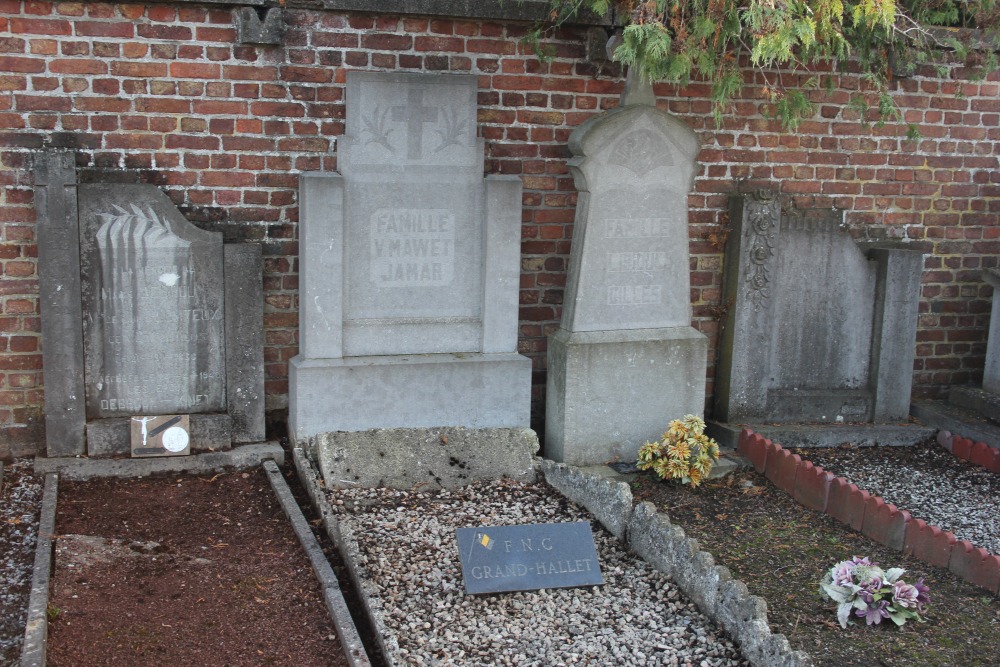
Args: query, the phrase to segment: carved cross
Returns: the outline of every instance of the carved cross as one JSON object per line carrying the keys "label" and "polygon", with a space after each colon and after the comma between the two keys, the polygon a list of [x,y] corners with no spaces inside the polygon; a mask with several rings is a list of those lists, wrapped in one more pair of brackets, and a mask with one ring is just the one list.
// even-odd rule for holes
{"label": "carved cross", "polygon": [[407,96],[407,101],[406,105],[391,107],[393,121],[407,122],[408,151],[406,156],[410,159],[416,159],[421,157],[423,123],[436,121],[438,117],[438,107],[423,107],[423,90],[415,86],[409,86]]}

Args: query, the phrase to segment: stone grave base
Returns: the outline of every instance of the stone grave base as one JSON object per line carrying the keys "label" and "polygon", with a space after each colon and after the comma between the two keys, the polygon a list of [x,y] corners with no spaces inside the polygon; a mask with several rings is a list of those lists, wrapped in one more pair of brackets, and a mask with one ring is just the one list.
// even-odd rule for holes
{"label": "stone grave base", "polygon": [[450,425],[474,428],[523,428],[529,425],[530,416],[531,361],[517,353],[501,354],[442,354],[354,357],[330,359],[307,359],[297,356],[289,363],[289,432],[294,441],[333,431],[363,431],[375,428],[426,428]]}
{"label": "stone grave base", "polygon": [[927,425],[978,442],[983,442],[993,448],[1000,449],[1000,425],[997,421],[996,413],[986,414],[955,403],[956,393],[953,389],[949,401],[914,401],[911,405],[911,415]]}
{"label": "stone grave base", "polygon": [[982,418],[1000,426],[1000,394],[982,388],[970,387],[952,387],[949,393],[948,403],[963,409],[976,413]]}
{"label": "stone grave base", "polygon": [[758,424],[737,424],[707,420],[706,434],[715,439],[722,448],[737,449],[740,431],[745,428],[749,428],[764,437],[787,448],[794,447],[834,447],[847,442],[860,446],[907,446],[914,445],[932,436],[936,429],[916,424],[782,424],[778,425]]}
{"label": "stone grave base", "polygon": [[545,447],[546,458],[574,465],[593,465],[615,460],[634,460],[640,447],[647,441],[659,438],[671,420],[690,414],[702,415],[704,410],[707,338],[691,327],[667,328],[585,332],[570,332],[561,329],[549,339]]}
{"label": "stone grave base", "polygon": [[[130,454],[131,450],[130,417],[93,420],[86,424],[87,455],[91,457],[104,457]],[[190,414],[190,446],[192,452],[205,452],[229,450],[232,446],[233,421],[229,414]]]}
{"label": "stone grave base", "polygon": [[461,427],[439,427],[435,428],[412,428],[378,429],[356,432],[335,432],[318,435],[311,439],[312,450],[328,488],[363,487],[385,487],[408,489],[420,483],[433,487],[456,488],[481,479],[498,479],[502,477],[528,482],[536,479],[533,459],[539,448],[537,436],[530,428],[509,428],[470,429]]}

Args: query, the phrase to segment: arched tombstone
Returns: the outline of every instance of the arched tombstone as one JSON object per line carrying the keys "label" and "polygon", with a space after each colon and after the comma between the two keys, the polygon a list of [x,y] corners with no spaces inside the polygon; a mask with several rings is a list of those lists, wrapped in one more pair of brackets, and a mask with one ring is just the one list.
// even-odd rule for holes
{"label": "arched tombstone", "polygon": [[570,139],[571,168],[579,194],[564,308],[559,332],[549,338],[545,451],[546,457],[580,466],[634,458],[645,441],[659,438],[670,420],[689,414],[701,415],[704,410],[707,339],[691,326],[687,197],[695,176],[699,141],[688,125],[656,107],[651,85],[630,74],[620,107],[594,117],[575,130]]}

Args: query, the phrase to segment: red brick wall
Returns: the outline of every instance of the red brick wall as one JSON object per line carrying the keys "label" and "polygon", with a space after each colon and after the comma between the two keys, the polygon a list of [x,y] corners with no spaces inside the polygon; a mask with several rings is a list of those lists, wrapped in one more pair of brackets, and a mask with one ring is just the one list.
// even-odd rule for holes
{"label": "red brick wall", "polygon": [[[487,143],[487,172],[520,175],[524,185],[520,350],[535,360],[535,415],[542,414],[546,336],[558,326],[576,194],[566,167],[566,143],[571,130],[593,114],[617,104],[621,81],[614,66],[600,71],[584,62],[583,33],[567,32],[552,41],[557,55],[544,64],[517,44],[525,25],[288,10],[284,45],[261,47],[237,45],[232,9],[217,6],[26,2],[0,0],[0,452],[30,451],[40,440],[39,418],[43,400],[31,153],[46,146],[75,147],[84,178],[125,170],[162,187],[190,219],[233,240],[261,241],[265,252],[266,385],[269,409],[278,417],[287,400],[287,362],[297,351],[297,173],[336,167],[332,140],[344,130],[343,86],[347,69],[473,72],[479,76],[480,126]],[[727,195],[739,180],[776,184],[804,205],[842,207],[857,235],[900,235],[934,245],[926,261],[914,380],[917,396],[937,396],[946,385],[979,382],[984,359],[990,290],[976,272],[997,264],[1000,251],[1000,77],[977,83],[957,69],[950,78],[918,77],[900,82],[898,100],[907,120],[920,126],[922,140],[904,141],[896,128],[870,129],[841,106],[858,86],[857,76],[840,76],[832,93],[816,92],[817,114],[795,134],[783,133],[758,100],[760,81],[750,86],[721,130],[713,127],[706,86],[656,86],[661,106],[687,121],[702,138],[701,167],[690,202],[691,279],[695,326],[716,342]],[[709,393],[714,369],[710,352]]]}

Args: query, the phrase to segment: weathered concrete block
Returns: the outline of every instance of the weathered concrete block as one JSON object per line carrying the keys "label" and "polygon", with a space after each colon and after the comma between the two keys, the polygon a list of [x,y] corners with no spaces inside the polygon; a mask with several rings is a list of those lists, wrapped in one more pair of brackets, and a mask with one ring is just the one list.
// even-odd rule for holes
{"label": "weathered concrete block", "polygon": [[547,483],[555,488],[570,500],[584,507],[596,517],[608,531],[620,540],[625,538],[629,520],[632,515],[633,496],[628,485],[585,473],[567,465],[543,459],[540,466]]}
{"label": "weathered concrete block", "polygon": [[561,329],[549,339],[546,414],[546,457],[576,465],[590,465],[616,460],[635,460],[639,449],[645,442],[658,439],[671,419],[702,413],[704,402],[704,370],[707,352],[707,338],[690,327],[613,331],[571,332]]}
{"label": "weathered concrete block", "polygon": [[531,362],[526,356],[511,354],[459,354],[403,355],[376,357],[350,357],[338,359],[306,359],[298,355],[289,363],[289,429],[291,437],[298,443],[311,436],[336,431],[366,431],[376,424],[381,428],[429,428],[445,426],[492,429],[501,428],[524,428],[530,422]]}
{"label": "weathered concrete block", "polygon": [[988,337],[986,358],[983,381],[983,389],[1000,395],[1000,269],[987,269],[983,275],[984,280],[993,287],[993,293],[990,326]]}
{"label": "weathered concrete block", "polygon": [[534,481],[536,477],[533,458],[539,447],[536,434],[529,429],[472,429],[460,427],[379,429],[365,431],[325,433],[315,437],[314,446],[324,481],[329,488],[366,487],[387,487],[407,489],[417,484],[428,484],[432,487],[456,488],[480,479],[497,479],[505,477],[520,481]]}

